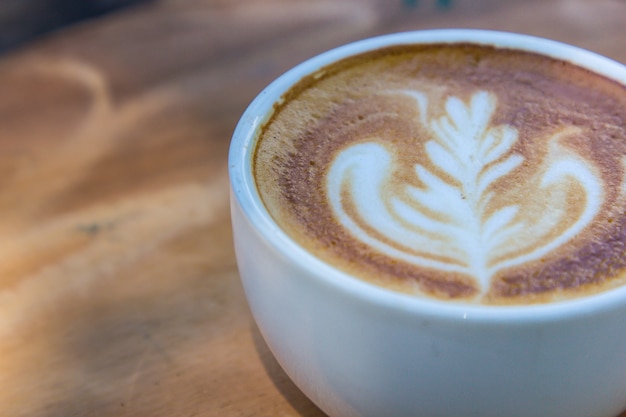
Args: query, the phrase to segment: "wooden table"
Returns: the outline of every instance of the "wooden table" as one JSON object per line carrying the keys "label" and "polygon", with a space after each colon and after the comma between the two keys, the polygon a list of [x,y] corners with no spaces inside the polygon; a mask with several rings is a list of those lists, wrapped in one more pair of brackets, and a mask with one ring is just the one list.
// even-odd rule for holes
{"label": "wooden table", "polygon": [[145,4],[61,31],[0,58],[0,416],[319,416],[323,414],[288,380],[263,341],[247,308],[235,265],[229,221],[226,158],[231,133],[243,109],[264,85],[297,62],[327,49],[363,37],[395,31],[441,27],[476,27],[524,32],[573,43],[626,63],[626,2],[622,0],[499,0],[411,1],[164,0]]}

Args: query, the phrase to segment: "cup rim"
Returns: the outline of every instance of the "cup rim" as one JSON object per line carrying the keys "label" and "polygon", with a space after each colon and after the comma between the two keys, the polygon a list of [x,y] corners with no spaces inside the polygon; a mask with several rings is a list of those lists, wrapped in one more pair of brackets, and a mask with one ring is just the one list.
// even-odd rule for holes
{"label": "cup rim", "polygon": [[265,242],[281,255],[295,263],[321,283],[343,293],[395,310],[399,309],[427,317],[508,324],[559,320],[578,317],[626,306],[626,285],[594,294],[561,301],[537,304],[503,305],[488,305],[439,300],[425,296],[416,296],[396,292],[351,276],[327,263],[307,251],[286,234],[278,225],[265,207],[257,190],[251,168],[251,161],[260,129],[272,113],[274,106],[291,87],[304,77],[338,60],[391,45],[412,44],[424,44],[467,43],[494,46],[534,52],[567,61],[626,85],[626,66],[618,62],[591,51],[557,41],[525,34],[479,29],[433,29],[393,33],[368,38],[336,47],[306,60],[282,74],[261,91],[248,106],[237,124],[231,141],[228,158],[231,193],[244,214]]}

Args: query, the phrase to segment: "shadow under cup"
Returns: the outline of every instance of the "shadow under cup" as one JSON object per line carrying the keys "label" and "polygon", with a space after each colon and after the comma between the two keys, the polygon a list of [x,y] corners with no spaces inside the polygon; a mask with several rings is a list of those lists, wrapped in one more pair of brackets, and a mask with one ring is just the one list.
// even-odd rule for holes
{"label": "shadow under cup", "polygon": [[284,370],[307,396],[330,416],[508,416],[615,417],[626,408],[626,286],[589,296],[546,304],[507,306],[453,303],[394,292],[352,277],[320,260],[288,236],[272,218],[259,195],[252,172],[253,156],[259,132],[287,91],[302,78],[340,59],[391,45],[466,43],[526,50],[565,60],[626,85],[626,67],[590,52],[556,42],[524,35],[478,30],[437,30],[396,34],[364,40],[329,51],[290,70],[262,91],[242,116],[232,139],[229,159],[232,222],[238,266],[250,308],[264,338]]}

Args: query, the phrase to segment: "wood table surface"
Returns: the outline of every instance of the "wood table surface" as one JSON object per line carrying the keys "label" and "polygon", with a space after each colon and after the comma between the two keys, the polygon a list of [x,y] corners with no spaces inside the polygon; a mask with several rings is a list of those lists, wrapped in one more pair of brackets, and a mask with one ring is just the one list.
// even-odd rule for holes
{"label": "wood table surface", "polygon": [[0,416],[56,417],[77,416],[317,416],[324,415],[290,381],[267,348],[248,310],[235,265],[228,208],[227,152],[231,133],[244,108],[267,83],[295,64],[322,51],[364,37],[396,31],[444,27],[474,27],[524,32],[572,43],[626,63],[626,0],[459,0],[455,1],[347,0],[288,1],[284,0],[161,0],[144,4],[54,33],[0,57]]}

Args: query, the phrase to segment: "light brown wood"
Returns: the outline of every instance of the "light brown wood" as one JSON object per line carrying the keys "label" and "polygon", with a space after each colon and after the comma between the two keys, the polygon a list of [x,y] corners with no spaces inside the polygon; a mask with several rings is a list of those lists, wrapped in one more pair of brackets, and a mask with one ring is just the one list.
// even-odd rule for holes
{"label": "light brown wood", "polygon": [[441,27],[477,27],[525,32],[576,44],[625,62],[626,2],[618,0],[458,0],[445,10],[429,0],[418,1],[163,0],[133,8],[53,34],[0,58],[0,416],[322,416],[321,412],[290,382],[266,347],[249,313],[236,270],[229,221],[226,158],[230,135],[244,108],[262,87],[297,62],[329,48],[367,36],[397,31]]}

